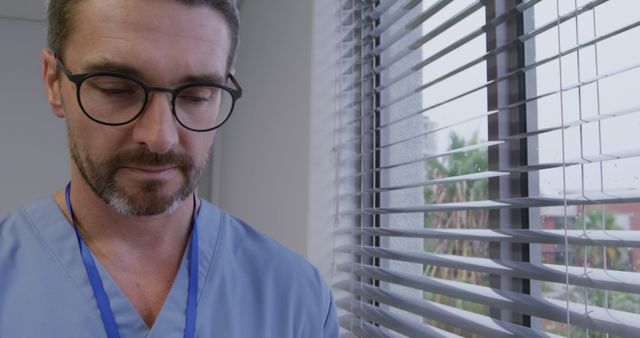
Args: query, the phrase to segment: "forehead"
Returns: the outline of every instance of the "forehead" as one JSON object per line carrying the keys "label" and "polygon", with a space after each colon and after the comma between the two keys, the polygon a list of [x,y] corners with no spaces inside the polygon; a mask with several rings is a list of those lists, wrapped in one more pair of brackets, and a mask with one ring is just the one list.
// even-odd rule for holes
{"label": "forehead", "polygon": [[[71,30],[65,43],[64,58],[66,63],[79,67],[86,67],[92,64],[107,61],[127,64],[159,82],[171,81],[172,76],[196,75],[200,73],[226,73],[227,61],[230,52],[231,42],[230,31],[223,15],[219,12],[204,5],[187,6],[174,0],[86,0],[78,3],[73,10]],[[77,73],[83,69],[72,69]]]}

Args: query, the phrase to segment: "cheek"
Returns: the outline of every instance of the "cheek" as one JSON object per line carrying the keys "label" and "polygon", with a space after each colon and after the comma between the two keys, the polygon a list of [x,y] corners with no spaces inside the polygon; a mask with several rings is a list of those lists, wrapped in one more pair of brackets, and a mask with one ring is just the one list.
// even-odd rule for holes
{"label": "cheek", "polygon": [[124,149],[126,143],[128,131],[121,127],[105,126],[95,123],[85,116],[80,111],[80,115],[73,114],[67,118],[68,137],[75,146],[77,150],[94,161],[101,162],[116,154],[120,150]]}
{"label": "cheek", "polygon": [[199,134],[191,132],[190,131],[191,135],[186,135],[188,142],[184,147],[189,147],[187,151],[189,152],[193,159],[196,164],[200,165],[204,165],[209,156],[211,149],[214,137],[214,132]]}

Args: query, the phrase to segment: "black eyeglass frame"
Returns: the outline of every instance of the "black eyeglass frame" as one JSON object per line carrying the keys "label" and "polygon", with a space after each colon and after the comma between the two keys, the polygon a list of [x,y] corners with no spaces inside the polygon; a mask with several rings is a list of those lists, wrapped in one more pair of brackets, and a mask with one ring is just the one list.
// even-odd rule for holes
{"label": "black eyeglass frame", "polygon": [[[176,120],[180,125],[189,130],[195,132],[206,132],[214,130],[223,125],[230,117],[234,109],[236,100],[242,96],[242,89],[239,83],[231,73],[227,74],[228,78],[237,89],[231,88],[225,85],[213,82],[198,82],[190,83],[174,88],[158,87],[148,86],[136,77],[123,73],[102,71],[78,74],[71,73],[64,65],[60,58],[56,55],[56,60],[58,65],[65,75],[76,87],[76,94],[78,103],[84,114],[93,121],[100,124],[112,126],[120,126],[130,123],[142,115],[146,108],[149,101],[149,96],[151,92],[164,92],[171,93],[171,110]],[[144,101],[140,111],[127,121],[114,123],[101,121],[92,116],[85,109],[80,98],[80,88],[82,83],[88,79],[97,76],[106,76],[117,77],[132,81],[139,85],[145,91]],[[232,98],[231,107],[227,117],[217,125],[211,128],[205,129],[198,129],[192,128],[184,124],[179,118],[175,108],[175,101],[178,93],[185,89],[199,86],[203,86],[216,87],[229,92]]]}

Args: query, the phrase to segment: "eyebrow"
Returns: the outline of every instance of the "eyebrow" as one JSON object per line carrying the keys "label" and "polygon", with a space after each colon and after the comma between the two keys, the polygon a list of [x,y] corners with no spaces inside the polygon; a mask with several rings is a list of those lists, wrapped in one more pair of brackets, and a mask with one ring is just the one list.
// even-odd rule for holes
{"label": "eyebrow", "polygon": [[[104,62],[94,63],[85,67],[85,72],[89,73],[96,72],[110,72],[132,76],[141,80],[145,78],[143,73],[134,67],[127,64],[110,61],[102,61]],[[198,83],[200,82],[209,83],[225,84],[226,78],[217,74],[209,73],[211,74],[203,74],[197,75],[193,74],[184,76],[177,82],[181,84]]]}

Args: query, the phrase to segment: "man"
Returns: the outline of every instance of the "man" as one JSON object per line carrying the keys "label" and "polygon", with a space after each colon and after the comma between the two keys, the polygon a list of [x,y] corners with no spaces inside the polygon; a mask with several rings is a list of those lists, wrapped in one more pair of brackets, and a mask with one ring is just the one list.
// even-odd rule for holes
{"label": "man", "polygon": [[332,296],[315,269],[299,257],[195,195],[194,190],[208,158],[216,129],[226,121],[242,91],[232,73],[238,33],[237,9],[231,0],[51,0],[48,6],[49,48],[43,51],[43,74],[47,98],[55,115],[66,120],[71,158],[71,182],[52,198],[45,198],[19,209],[0,222],[0,337],[336,337],[338,333]]}

